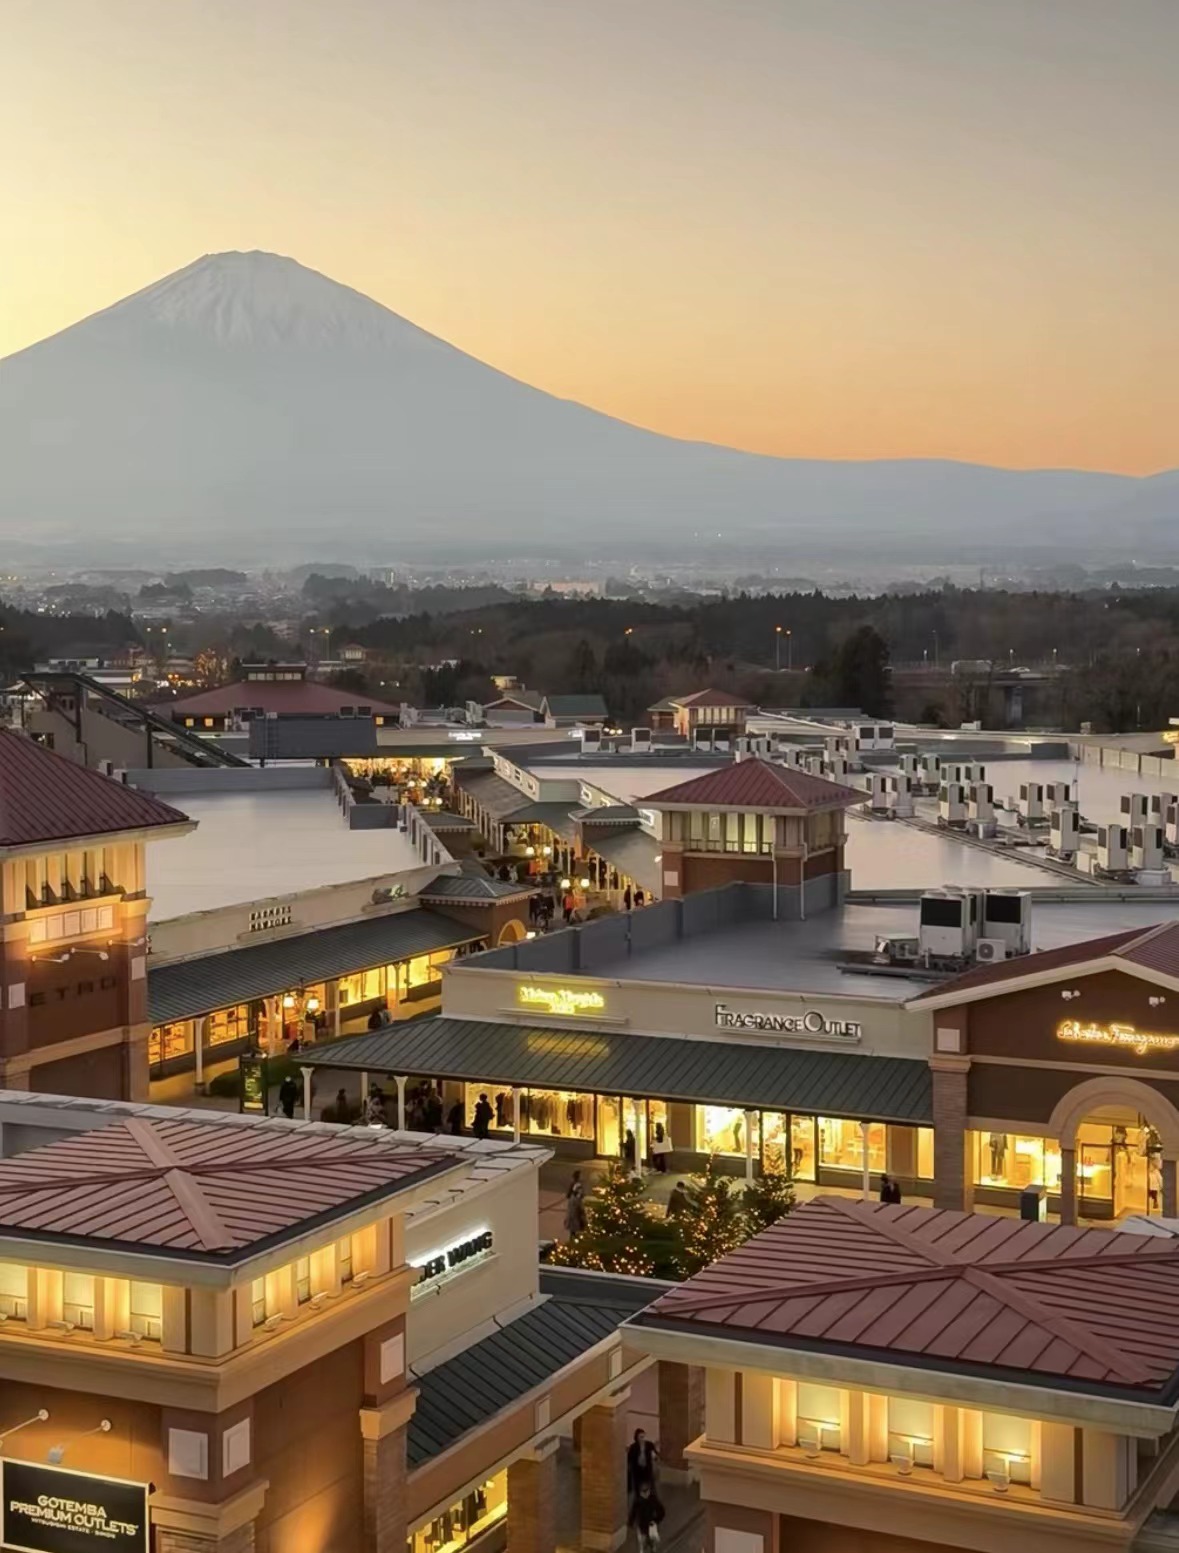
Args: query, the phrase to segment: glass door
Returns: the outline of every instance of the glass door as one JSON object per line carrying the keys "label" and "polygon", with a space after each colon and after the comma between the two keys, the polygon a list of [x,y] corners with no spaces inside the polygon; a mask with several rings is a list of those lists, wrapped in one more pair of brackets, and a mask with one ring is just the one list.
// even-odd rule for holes
{"label": "glass door", "polygon": [[623,1130],[621,1125],[622,1103],[619,1097],[604,1095],[599,1095],[597,1101],[596,1145],[599,1156],[606,1158],[621,1158]]}

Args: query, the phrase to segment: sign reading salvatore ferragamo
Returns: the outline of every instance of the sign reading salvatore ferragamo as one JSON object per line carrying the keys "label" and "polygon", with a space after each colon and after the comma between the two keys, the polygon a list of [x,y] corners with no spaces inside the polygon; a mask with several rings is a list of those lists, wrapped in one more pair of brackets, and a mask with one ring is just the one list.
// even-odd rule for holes
{"label": "sign reading salvatore ferragamo", "polygon": [[1141,1031],[1131,1024],[1114,1022],[1108,1024],[1088,1023],[1078,1020],[1065,1020],[1057,1026],[1057,1038],[1063,1041],[1101,1046],[1111,1046],[1131,1051],[1140,1056],[1153,1052],[1171,1053],[1179,1049],[1179,1035]]}
{"label": "sign reading salvatore ferragamo", "polygon": [[759,1010],[747,1011],[733,1009],[722,1003],[716,1003],[714,1016],[716,1027],[724,1029],[765,1031],[847,1041],[861,1041],[863,1033],[862,1025],[856,1021],[833,1019],[816,1009],[810,1009],[800,1014],[773,1013]]}

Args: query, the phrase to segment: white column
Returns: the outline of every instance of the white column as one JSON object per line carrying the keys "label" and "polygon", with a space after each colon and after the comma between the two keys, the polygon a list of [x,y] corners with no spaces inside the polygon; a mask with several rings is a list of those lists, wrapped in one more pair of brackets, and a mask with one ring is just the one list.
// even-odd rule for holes
{"label": "white column", "polygon": [[513,1141],[518,1144],[521,1139],[521,1088],[513,1087],[512,1091],[513,1113]]}
{"label": "white column", "polygon": [[362,1071],[360,1075],[360,1085],[361,1121],[363,1123],[365,1119],[365,1109],[367,1102],[369,1091],[369,1077],[367,1071]]}
{"label": "white column", "polygon": [[395,1080],[397,1091],[397,1129],[402,1132],[406,1130],[406,1089],[407,1077],[403,1075],[396,1075]]}
{"label": "white column", "polygon": [[335,992],[333,1014],[333,1031],[335,1038],[339,1038],[341,1034],[341,1011],[340,982],[338,978],[335,983]]}
{"label": "white column", "polygon": [[744,1114],[745,1118],[745,1134],[744,1138],[745,1156],[745,1178],[747,1182],[752,1182],[754,1178],[754,1168],[753,1129],[758,1115],[756,1111],[746,1110]]}
{"label": "white column", "polygon": [[865,1122],[860,1123],[862,1151],[862,1185],[863,1197],[865,1201],[870,1201],[872,1196],[871,1177],[869,1154],[869,1124]]}
{"label": "white column", "polygon": [[310,1121],[312,1117],[312,1078],[314,1070],[311,1066],[301,1066],[301,1071],[303,1078],[303,1106],[306,1121]]}
{"label": "white column", "polygon": [[204,1016],[193,1020],[195,1068],[195,1087],[198,1092],[203,1092],[204,1080],[204,1037],[209,1021],[209,1016]]}

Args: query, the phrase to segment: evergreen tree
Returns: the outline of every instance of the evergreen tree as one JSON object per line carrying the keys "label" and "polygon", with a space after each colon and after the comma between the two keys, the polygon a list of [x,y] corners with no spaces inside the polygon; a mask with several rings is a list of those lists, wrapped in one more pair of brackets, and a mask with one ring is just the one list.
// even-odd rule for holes
{"label": "evergreen tree", "polygon": [[784,1169],[768,1169],[745,1188],[741,1204],[748,1236],[756,1235],[790,1212],[796,1205],[794,1184],[791,1175]]}
{"label": "evergreen tree", "polygon": [[620,1161],[611,1165],[596,1191],[586,1199],[587,1228],[568,1243],[555,1248],[550,1259],[553,1264],[587,1268],[613,1273],[649,1276],[654,1272],[654,1263],[645,1244],[652,1222],[645,1198],[645,1187]]}
{"label": "evergreen tree", "polygon": [[600,689],[600,675],[597,660],[592,648],[586,639],[582,638],[573,651],[566,666],[564,678],[566,686],[571,693],[591,693]]}
{"label": "evergreen tree", "polygon": [[690,1277],[740,1244],[747,1237],[740,1201],[734,1189],[732,1178],[717,1171],[711,1158],[705,1173],[694,1177],[686,1188],[688,1204],[677,1220],[682,1235],[678,1263],[683,1276]]}
{"label": "evergreen tree", "polygon": [[874,627],[865,624],[853,632],[839,645],[834,655],[831,674],[837,705],[857,707],[869,716],[888,716],[891,709],[891,688],[890,657],[888,644]]}

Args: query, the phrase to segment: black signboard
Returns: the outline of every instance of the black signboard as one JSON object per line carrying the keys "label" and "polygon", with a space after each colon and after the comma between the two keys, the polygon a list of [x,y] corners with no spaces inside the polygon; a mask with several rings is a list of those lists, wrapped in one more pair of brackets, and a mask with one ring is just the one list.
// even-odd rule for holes
{"label": "black signboard", "polygon": [[244,1057],[239,1058],[240,1086],[240,1108],[242,1112],[267,1115],[269,1100],[268,1065],[266,1057]]}
{"label": "black signboard", "polygon": [[23,1553],[148,1553],[149,1539],[147,1499],[148,1486],[39,1464],[6,1459],[0,1465],[0,1546]]}

